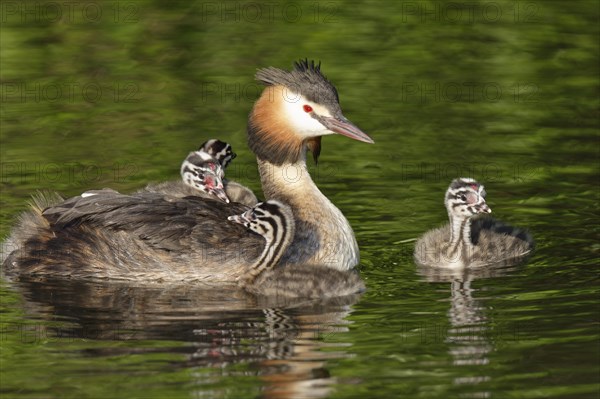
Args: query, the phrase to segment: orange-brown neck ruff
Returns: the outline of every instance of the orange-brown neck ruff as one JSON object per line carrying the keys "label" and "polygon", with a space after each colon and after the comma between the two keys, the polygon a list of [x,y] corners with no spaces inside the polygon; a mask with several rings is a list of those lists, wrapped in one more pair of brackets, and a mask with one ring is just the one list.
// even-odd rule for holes
{"label": "orange-brown neck ruff", "polygon": [[265,88],[261,96],[257,101],[249,116],[248,129],[248,143],[251,150],[261,159],[276,165],[287,163],[295,163],[303,156],[302,152],[305,148],[303,139],[297,135],[287,121],[283,105],[286,95],[284,86],[277,85]]}

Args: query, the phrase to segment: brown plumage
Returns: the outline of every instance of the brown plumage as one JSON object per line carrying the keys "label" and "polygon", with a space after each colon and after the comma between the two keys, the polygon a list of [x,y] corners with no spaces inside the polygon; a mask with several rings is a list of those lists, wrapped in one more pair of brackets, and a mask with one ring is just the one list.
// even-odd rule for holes
{"label": "brown plumage", "polygon": [[[5,271],[16,268],[20,274],[33,275],[59,275],[77,278],[161,281],[230,280],[243,273],[248,262],[259,255],[264,244],[260,238],[241,227],[224,219],[222,223],[214,223],[224,213],[240,213],[248,208],[240,204],[229,204],[196,196],[180,198],[154,193],[126,195],[110,190],[99,190],[93,195],[85,197],[75,197],[49,208],[42,213],[30,213],[26,218],[27,226],[20,225],[16,228],[27,238],[19,243],[19,251],[15,251],[4,264]],[[208,260],[219,263],[216,269]],[[222,251],[224,245],[232,250]]]}
{"label": "brown plumage", "polygon": [[266,87],[261,97],[257,101],[249,118],[248,128],[249,130],[249,145],[251,149],[259,158],[273,160],[275,164],[292,163],[299,159],[301,155],[306,149],[303,138],[290,129],[283,107],[287,95],[287,89],[282,86]]}

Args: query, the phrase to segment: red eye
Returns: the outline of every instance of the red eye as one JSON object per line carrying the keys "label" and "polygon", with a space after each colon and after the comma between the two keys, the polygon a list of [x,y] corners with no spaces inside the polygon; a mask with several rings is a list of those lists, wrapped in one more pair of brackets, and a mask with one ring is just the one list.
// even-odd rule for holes
{"label": "red eye", "polygon": [[304,105],[303,108],[306,113],[309,113],[313,111],[313,108],[309,105]]}

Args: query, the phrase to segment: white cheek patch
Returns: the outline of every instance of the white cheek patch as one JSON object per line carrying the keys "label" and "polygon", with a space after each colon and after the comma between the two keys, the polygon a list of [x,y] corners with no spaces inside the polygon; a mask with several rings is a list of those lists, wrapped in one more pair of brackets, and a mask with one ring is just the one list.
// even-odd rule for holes
{"label": "white cheek patch", "polygon": [[294,130],[305,138],[326,135],[334,133],[323,126],[321,123],[311,116],[311,112],[306,112],[303,105],[308,105],[318,114],[322,116],[328,116],[329,112],[322,107],[308,100],[302,96],[286,90],[283,95],[282,107],[285,114],[285,118]]}
{"label": "white cheek patch", "polygon": [[325,107],[318,104],[313,104],[315,103],[311,104],[316,114],[320,115],[321,116],[331,117],[332,116],[328,109]]}

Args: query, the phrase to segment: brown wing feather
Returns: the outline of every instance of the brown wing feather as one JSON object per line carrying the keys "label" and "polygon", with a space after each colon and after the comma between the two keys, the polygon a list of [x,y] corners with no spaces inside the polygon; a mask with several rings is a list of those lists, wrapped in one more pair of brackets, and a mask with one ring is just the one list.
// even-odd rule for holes
{"label": "brown wing feather", "polygon": [[196,279],[226,280],[231,282],[231,276],[240,276],[258,255],[264,246],[264,239],[227,220],[227,216],[241,213],[249,208],[239,204],[228,204],[199,197],[176,198],[157,193],[144,192],[131,195],[124,195],[112,190],[100,190],[89,196],[72,198],[44,210],[38,222],[41,232],[23,243],[20,251],[10,258],[11,265],[28,274],[53,274],[70,275],[76,277],[133,279],[160,280],[190,281]]}

